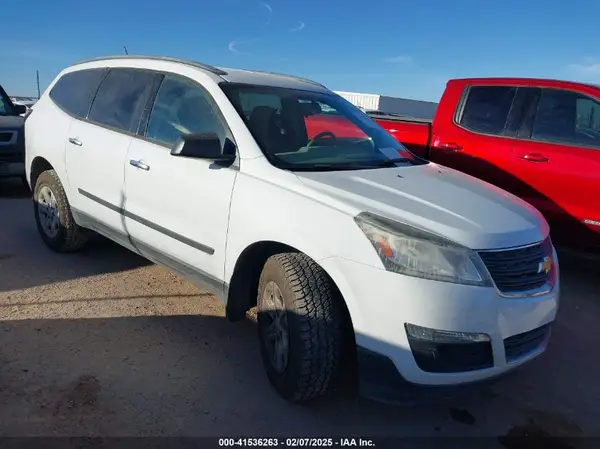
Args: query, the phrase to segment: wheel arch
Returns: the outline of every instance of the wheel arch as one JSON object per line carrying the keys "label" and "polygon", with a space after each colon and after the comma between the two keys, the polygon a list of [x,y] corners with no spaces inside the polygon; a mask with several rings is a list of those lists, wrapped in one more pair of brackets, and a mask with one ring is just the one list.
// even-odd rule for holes
{"label": "wheel arch", "polygon": [[32,158],[28,173],[29,179],[29,184],[33,193],[35,191],[35,187],[37,180],[42,173],[49,170],[54,170],[56,173],[62,185],[68,200],[71,205],[74,199],[71,193],[68,177],[63,165],[60,163],[53,163],[50,161],[56,159],[51,159],[38,155]]}
{"label": "wheel arch", "polygon": [[333,274],[320,263],[318,259],[311,256],[310,252],[303,251],[295,246],[273,240],[261,240],[248,245],[240,254],[236,261],[229,284],[226,296],[226,312],[228,320],[235,321],[243,319],[247,311],[256,305],[259,280],[262,270],[268,258],[276,254],[288,252],[294,252],[303,253],[315,261],[323,270],[331,280],[341,300],[351,322],[352,318],[349,306],[336,279],[338,276]]}
{"label": "wheel arch", "polygon": [[32,191],[34,191],[37,180],[41,173],[48,170],[54,170],[53,165],[45,158],[41,156],[36,156],[32,161],[29,174],[29,181]]}
{"label": "wheel arch", "polygon": [[247,246],[240,254],[236,261],[229,284],[226,296],[226,310],[227,318],[232,321],[237,321],[243,319],[247,311],[256,305],[256,293],[258,288],[259,278],[264,265],[269,257],[276,254],[286,252],[300,252],[297,248],[277,241],[269,240],[265,240],[255,242]]}

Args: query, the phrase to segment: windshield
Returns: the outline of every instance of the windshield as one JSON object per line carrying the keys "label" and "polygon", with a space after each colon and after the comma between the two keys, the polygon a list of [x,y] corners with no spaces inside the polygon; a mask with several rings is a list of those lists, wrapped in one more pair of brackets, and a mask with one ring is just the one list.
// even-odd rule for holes
{"label": "windshield", "polygon": [[227,83],[220,86],[241,115],[265,155],[274,166],[295,171],[316,171],[366,169],[422,164],[428,163],[412,154],[368,116],[343,98],[333,93],[322,93],[275,87]]}

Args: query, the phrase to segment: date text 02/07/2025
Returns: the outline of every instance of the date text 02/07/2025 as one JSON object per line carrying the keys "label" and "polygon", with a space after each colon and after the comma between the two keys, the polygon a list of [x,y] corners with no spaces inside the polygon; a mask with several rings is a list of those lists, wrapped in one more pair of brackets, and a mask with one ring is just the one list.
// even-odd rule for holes
{"label": "date text 02/07/2025", "polygon": [[375,447],[376,445],[372,439],[354,438],[264,438],[218,438],[218,447],[280,447],[329,447]]}

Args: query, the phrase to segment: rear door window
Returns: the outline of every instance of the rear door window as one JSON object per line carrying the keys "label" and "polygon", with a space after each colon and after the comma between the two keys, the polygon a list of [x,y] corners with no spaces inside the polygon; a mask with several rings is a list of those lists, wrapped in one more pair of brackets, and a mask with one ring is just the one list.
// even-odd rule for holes
{"label": "rear door window", "polygon": [[137,131],[137,127],[149,93],[152,90],[157,74],[143,70],[115,68],[110,70],[100,87],[91,107],[88,119],[120,131],[131,132]]}
{"label": "rear door window", "polygon": [[50,98],[60,107],[67,112],[79,118],[85,118],[89,109],[92,99],[98,88],[107,70],[102,68],[100,69],[90,69],[67,73],[60,78],[55,84],[49,94]]}
{"label": "rear door window", "polygon": [[593,147],[600,149],[600,102],[588,96],[572,91],[548,88],[542,90],[534,120],[531,138],[537,140],[579,146]]}
{"label": "rear door window", "polygon": [[463,127],[469,130],[480,133],[494,135],[503,135],[517,88],[508,86],[471,86],[468,91],[466,100],[458,123]]}

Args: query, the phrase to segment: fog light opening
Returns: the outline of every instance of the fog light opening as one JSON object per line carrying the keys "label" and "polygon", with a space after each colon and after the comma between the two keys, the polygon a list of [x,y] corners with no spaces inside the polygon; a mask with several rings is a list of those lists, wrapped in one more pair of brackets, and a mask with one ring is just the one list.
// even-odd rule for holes
{"label": "fog light opening", "polygon": [[420,369],[426,372],[445,373],[453,373],[474,371],[493,367],[493,356],[490,336],[483,333],[472,333],[449,331],[427,328],[407,323],[405,327],[412,354],[416,363]]}
{"label": "fog light opening", "polygon": [[409,338],[433,342],[446,343],[459,343],[490,342],[490,338],[488,334],[482,333],[473,333],[449,331],[427,328],[407,323],[404,325]]}

